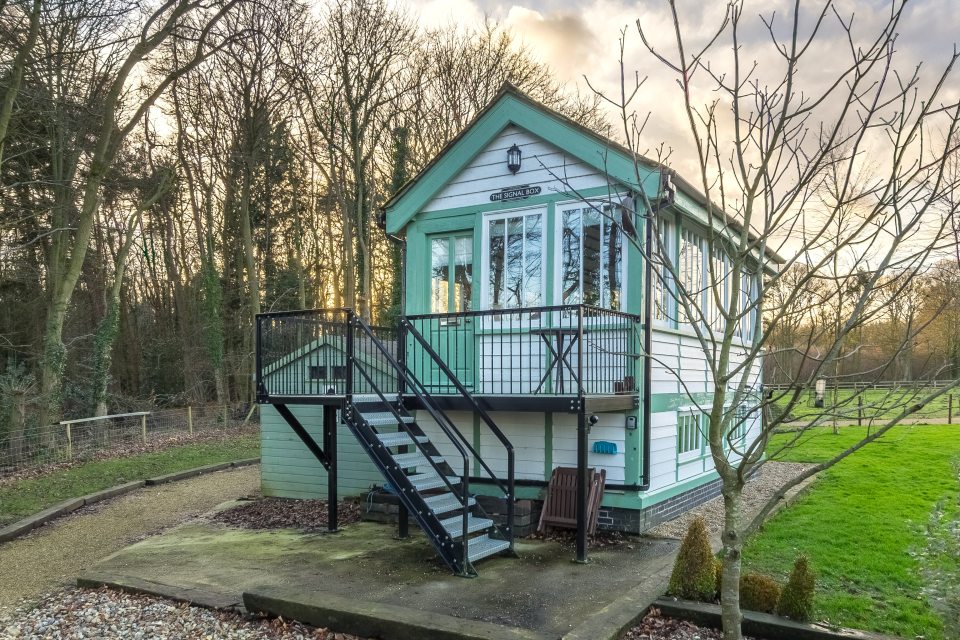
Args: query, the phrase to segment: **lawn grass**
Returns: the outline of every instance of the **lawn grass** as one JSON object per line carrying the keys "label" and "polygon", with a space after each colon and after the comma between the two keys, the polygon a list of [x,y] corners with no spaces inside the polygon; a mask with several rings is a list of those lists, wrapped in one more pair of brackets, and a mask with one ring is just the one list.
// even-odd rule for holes
{"label": "lawn grass", "polygon": [[[835,624],[910,637],[922,636],[929,640],[943,638],[943,622],[925,599],[920,559],[928,544],[924,529],[939,502],[955,500],[960,489],[954,465],[960,452],[960,425],[898,426],[877,441],[821,474],[811,491],[790,508],[780,513],[747,543],[744,555],[745,567],[785,580],[796,555],[807,554],[817,575],[816,618]],[[845,427],[835,436],[830,428],[818,428],[780,459],[810,462],[823,461],[864,436],[866,427]],[[773,447],[788,435],[780,435],[772,442]]]}
{"label": "lawn grass", "polygon": [[164,450],[127,457],[92,461],[39,476],[25,478],[0,486],[0,526],[15,521],[70,498],[82,496],[116,485],[205,465],[259,456],[259,434],[245,434],[234,438],[179,446]]}
{"label": "lawn grass", "polygon": [[[885,389],[869,389],[859,393],[863,403],[862,414],[863,419],[888,419],[899,415],[905,407],[924,399],[937,391],[933,388],[922,388],[916,389],[904,388],[891,390]],[[852,389],[838,389],[834,400],[834,390],[827,389],[826,404],[832,414],[836,413],[839,419],[848,420],[858,420],[858,399]],[[948,404],[953,396],[960,396],[960,390],[955,393],[939,396],[911,415],[911,419],[922,419],[927,418],[945,422],[948,415]],[[801,396],[790,412],[791,418],[795,420],[808,420],[824,414],[824,408],[815,408],[812,395],[808,392]],[[782,410],[786,406],[790,396],[786,396],[775,404]],[[954,410],[958,411],[958,399],[954,399]],[[776,392],[778,397],[783,392]]]}

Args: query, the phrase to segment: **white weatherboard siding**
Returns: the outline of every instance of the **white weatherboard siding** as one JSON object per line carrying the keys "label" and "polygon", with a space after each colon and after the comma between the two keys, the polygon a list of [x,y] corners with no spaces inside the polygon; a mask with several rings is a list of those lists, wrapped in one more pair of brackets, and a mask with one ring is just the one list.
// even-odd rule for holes
{"label": "white weatherboard siding", "polygon": [[[291,498],[327,498],[327,475],[321,464],[271,405],[260,405],[261,419],[261,482],[264,495]],[[337,432],[338,478],[338,488],[340,497],[360,495],[371,487],[383,483],[382,477],[347,427],[339,423]],[[322,448],[323,436],[323,407],[319,405],[289,405],[291,410],[305,428]]]}
{"label": "white weatherboard siding", "polygon": [[[591,427],[588,437],[588,467],[606,470],[606,483],[611,484],[629,484],[636,481],[625,482],[625,434],[626,416],[621,413],[598,413],[599,422]],[[554,414],[553,441],[553,466],[575,467],[577,460],[577,418],[576,414]],[[617,448],[617,454],[599,454],[592,451],[595,441],[603,441],[615,443]]]}
{"label": "white weatherboard siding", "polygon": [[[522,412],[494,412],[490,416],[513,445],[515,454],[515,473],[517,479],[545,481],[550,479],[545,473],[545,414]],[[588,466],[606,469],[608,483],[623,484],[625,476],[625,414],[598,414],[599,422],[592,427],[589,437],[590,452],[588,456]],[[577,418],[575,414],[553,413],[552,468],[560,466],[576,466],[577,441],[576,436]],[[504,448],[485,424],[481,422],[479,452],[484,461],[500,479],[507,478],[507,457]],[[422,411],[417,414],[417,421],[449,462],[457,461],[453,468],[460,469],[462,458],[431,418]],[[462,434],[473,442],[473,415],[465,412],[448,412]],[[599,454],[591,452],[595,441],[613,442],[617,447],[617,454]],[[486,475],[476,471],[474,475]]]}
{"label": "white weatherboard siding", "polygon": [[[545,196],[552,190],[576,191],[609,185],[607,176],[593,168],[576,160],[553,145],[538,138],[517,126],[509,125],[421,210],[427,212],[467,206],[490,205],[490,193],[506,188],[520,185],[541,186]],[[516,176],[506,171],[506,150],[516,143],[522,153],[522,164]]]}
{"label": "white weatherboard siding", "polygon": [[[675,332],[661,331],[654,328],[653,335],[652,394],[696,394],[712,391],[712,378],[706,358],[697,338]],[[650,467],[651,491],[665,488],[675,483],[711,473],[715,469],[707,450],[703,455],[679,461],[677,436],[679,412],[675,409],[651,414],[651,462]],[[744,442],[750,443],[759,435],[760,425],[759,416],[752,416]],[[755,387],[760,375],[760,363],[756,362],[752,375]],[[693,406],[693,402],[680,400],[680,405],[687,407]],[[738,355],[735,348],[732,358],[736,362]]]}

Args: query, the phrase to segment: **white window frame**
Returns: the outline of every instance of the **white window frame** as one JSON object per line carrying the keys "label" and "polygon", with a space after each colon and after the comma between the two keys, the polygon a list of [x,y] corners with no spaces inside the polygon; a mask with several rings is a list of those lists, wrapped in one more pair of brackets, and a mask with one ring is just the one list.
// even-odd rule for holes
{"label": "white window frame", "polygon": [[[677,316],[676,284],[661,255],[658,262],[653,263],[654,271],[660,271],[660,276],[654,275],[655,280],[650,287],[654,298],[651,303],[657,305],[658,282],[662,290],[662,298],[664,318],[657,318],[656,306],[653,312],[653,324],[660,327],[673,328],[677,325]],[[675,219],[665,216],[658,221],[656,230],[660,235],[660,242],[663,250],[661,254],[665,254],[676,269],[678,252],[677,245],[677,231],[678,227]],[[654,247],[650,247],[647,251],[653,251]]]}
{"label": "white window frame", "polygon": [[[566,201],[555,204],[554,239],[554,256],[551,256],[554,272],[554,282],[553,301],[555,305],[563,305],[562,263],[563,259],[561,248],[564,227],[563,218],[564,212],[575,208],[584,209],[594,206],[610,206],[618,211],[623,209],[620,204],[611,202],[607,199],[601,200],[593,200],[587,199]],[[629,271],[628,267],[629,253],[628,249],[629,241],[626,237],[626,231],[622,223],[618,226],[622,235],[621,246],[620,305],[619,312],[626,312],[628,305],[629,288],[627,277]],[[581,255],[580,279],[581,297],[583,282],[583,263]],[[601,213],[609,224],[610,219]]]}
{"label": "white window frame", "polygon": [[[538,306],[547,306],[546,292],[546,268],[545,262],[547,245],[546,241],[548,210],[545,205],[500,211],[486,212],[481,215],[481,273],[480,292],[481,296],[479,310],[493,310],[489,303],[490,284],[489,286],[490,272],[489,223],[496,220],[513,218],[539,214],[541,218],[541,233],[540,250],[541,260],[540,295],[541,301]],[[496,310],[506,314],[515,313],[526,308],[521,306],[517,308],[502,308]]]}
{"label": "white window frame", "polygon": [[[678,464],[701,459],[704,455],[706,439],[704,432],[704,420],[709,420],[709,416],[697,407],[682,407],[677,410],[677,427],[676,432],[677,444],[676,448]],[[681,451],[681,418],[689,418],[697,418],[694,429],[696,434],[697,442],[697,447],[686,451]]]}

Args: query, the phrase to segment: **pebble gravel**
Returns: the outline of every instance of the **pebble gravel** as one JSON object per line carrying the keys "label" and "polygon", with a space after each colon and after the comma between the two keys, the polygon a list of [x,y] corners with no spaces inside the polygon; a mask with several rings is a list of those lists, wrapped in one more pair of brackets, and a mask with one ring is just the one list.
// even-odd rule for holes
{"label": "pebble gravel", "polygon": [[107,639],[146,640],[363,640],[355,636],[337,633],[283,620],[246,616],[232,612],[214,611],[147,596],[133,595],[106,589],[94,590],[67,589],[49,594],[37,604],[0,615],[0,640],[48,639],[53,640]]}
{"label": "pebble gravel", "polygon": [[[760,472],[747,482],[742,494],[744,519],[752,518],[783,484],[815,465],[802,463],[766,462],[761,468]],[[723,497],[718,496],[672,520],[661,524],[645,532],[645,534],[658,537],[683,538],[693,519],[699,516],[705,519],[708,529],[713,534],[720,534],[724,519]]]}

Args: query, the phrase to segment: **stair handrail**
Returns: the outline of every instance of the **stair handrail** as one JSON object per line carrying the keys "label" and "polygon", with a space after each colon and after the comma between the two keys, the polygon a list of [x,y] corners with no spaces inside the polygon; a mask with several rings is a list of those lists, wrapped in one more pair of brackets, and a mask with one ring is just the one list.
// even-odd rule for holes
{"label": "stair handrail", "polygon": [[[367,372],[360,365],[356,365],[358,370],[371,387],[377,396],[379,396],[397,421],[399,426],[410,436],[413,441],[415,446],[424,456],[453,494],[457,492],[449,482],[437,463],[433,461],[427,451],[423,448],[423,443],[417,442],[416,435],[403,420],[404,416],[393,406],[392,406],[385,393],[381,391]],[[454,441],[465,463],[465,468],[468,469],[467,463],[468,457],[463,449]]]}
{"label": "stair handrail", "polygon": [[506,487],[487,465],[479,454],[467,443],[472,453],[494,481],[507,496],[507,518],[510,544],[512,549],[514,537],[515,465],[515,454],[513,445],[496,424],[485,410],[418,330],[407,318],[402,317],[401,324],[425,350],[467,401],[471,403],[477,413],[505,448],[507,454],[508,476]]}
{"label": "stair handrail", "polygon": [[[446,422],[456,433],[460,440],[473,452],[466,440],[446,414],[438,407],[433,407],[428,400],[414,385],[419,381],[405,366],[398,362],[361,318],[354,315],[353,320],[370,339],[372,344],[383,354],[389,364],[409,382],[414,383],[413,391],[431,416],[461,455],[464,463],[464,470],[461,483],[462,491],[461,502],[463,506],[462,521],[462,535],[461,542],[463,559],[462,570],[465,574],[470,567],[469,558],[468,524],[469,514],[469,457],[461,444],[442,422]],[[399,417],[399,412],[393,408],[379,389],[367,375],[362,366],[356,367],[365,377],[395,415]],[[415,446],[423,452],[430,463],[434,464],[418,442],[416,437],[412,436]],[[443,473],[438,473],[439,477],[450,487],[452,492],[457,495]],[[408,426],[400,419],[399,424],[411,435]],[[351,364],[356,365],[351,352],[350,354]],[[353,396],[348,396],[351,405]]]}

